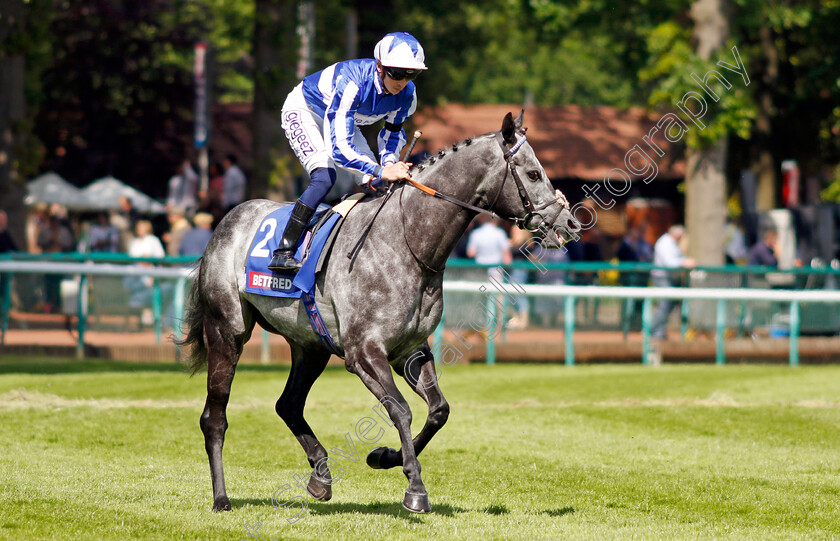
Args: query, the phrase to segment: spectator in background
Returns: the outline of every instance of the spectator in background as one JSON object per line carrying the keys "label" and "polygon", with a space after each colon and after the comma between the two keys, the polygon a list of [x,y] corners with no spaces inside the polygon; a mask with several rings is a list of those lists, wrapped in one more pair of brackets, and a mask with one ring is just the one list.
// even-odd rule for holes
{"label": "spectator in background", "polygon": [[169,222],[170,228],[168,232],[164,234],[163,239],[166,244],[166,254],[170,256],[177,256],[179,253],[179,248],[184,236],[191,228],[190,222],[186,219],[184,209],[175,207],[169,210],[167,216]]}
{"label": "spectator in background", "polygon": [[747,256],[747,250],[744,232],[736,220],[729,218],[726,223],[724,230],[724,251],[725,259],[727,264],[740,264],[744,262]]}
{"label": "spectator in background", "polygon": [[119,215],[124,218],[130,231],[135,231],[139,217],[138,211],[134,208],[133,203],[127,196],[121,196],[119,200]]}
{"label": "spectator in background", "polygon": [[179,255],[186,256],[202,256],[212,235],[212,226],[214,219],[212,215],[200,212],[196,214],[193,219],[194,227],[190,229],[184,234],[180,244]]}
{"label": "spectator in background", "polygon": [[48,222],[49,218],[48,206],[44,203],[36,203],[28,215],[26,225],[26,230],[27,252],[34,254],[42,253],[37,241],[40,231],[45,227]]}
{"label": "spectator in background", "polygon": [[[486,215],[481,215],[478,219],[480,226],[471,232],[467,244],[467,256],[474,259],[479,265],[495,265],[510,264],[512,260],[509,238],[504,229],[499,226],[497,219]],[[488,270],[488,275],[501,275],[497,270],[492,268]]]}
{"label": "spectator in background", "polygon": [[[538,297],[534,299],[534,315],[538,318],[541,325],[548,327],[554,327],[559,325],[564,311],[564,297]],[[566,263],[570,261],[569,253],[562,248],[551,249],[546,247],[541,243],[536,243],[532,248],[532,258],[544,265]],[[550,285],[565,285],[568,280],[568,270],[554,269],[536,273],[535,283]]]}
{"label": "spectator in background", "polygon": [[[658,239],[654,246],[654,257],[653,262],[655,267],[662,267],[651,270],[651,279],[655,287],[672,287],[676,285],[676,278],[672,272],[666,269],[690,268],[695,266],[695,261],[685,256],[680,246],[680,241],[685,237],[685,228],[681,225],[672,225],[669,230]],[[652,324],[652,334],[654,338],[665,339],[667,334],[667,325],[670,314],[677,303],[669,299],[660,299]]]}
{"label": "spectator in background", "polygon": [[[533,247],[530,244],[532,236],[530,232],[515,226],[511,231],[511,245],[512,257],[515,262],[523,262],[527,261],[526,253]],[[516,315],[509,321],[509,327],[513,329],[523,329],[528,326],[530,318],[530,299],[525,295],[521,295],[517,297],[516,306]],[[511,270],[511,278],[519,284],[523,285],[528,282],[528,270],[524,268],[515,268]]]}
{"label": "spectator in background", "polygon": [[[653,260],[653,248],[644,238],[648,227],[646,221],[628,229],[622,240],[617,252],[617,258],[620,262],[631,263],[647,263]],[[641,321],[641,312],[643,300],[639,299],[626,299],[625,308],[622,312],[622,325],[624,329],[639,328]],[[624,286],[637,287],[648,285],[648,272],[629,272],[625,271],[620,274],[620,284]]]}
{"label": "spectator in background", "polygon": [[[503,274],[499,265],[508,265],[513,261],[510,246],[510,240],[505,230],[498,225],[498,220],[494,217],[483,214],[478,217],[479,226],[470,233],[467,244],[467,256],[475,259],[475,262],[481,265],[492,265],[487,270],[487,276],[501,283],[503,279]],[[493,315],[487,314],[494,322],[487,321],[493,326],[504,325],[506,315],[496,308]],[[499,306],[499,301],[494,305]]]}
{"label": "spectator in background", "polygon": [[747,255],[747,264],[774,267],[778,267],[778,233],[773,229],[769,229],[763,234],[763,239],[755,244],[749,251]]}
{"label": "spectator in background", "polygon": [[230,154],[225,159],[223,163],[225,168],[223,182],[222,205],[226,213],[237,205],[244,201],[245,197],[246,180],[244,174],[238,165],[236,155]]}
{"label": "spectator in background", "polygon": [[147,220],[139,220],[135,227],[135,238],[130,242],[128,253],[131,257],[140,258],[161,258],[166,256],[162,243],[153,233],[153,228],[151,222]]}
{"label": "spectator in background", "polygon": [[106,212],[99,212],[96,216],[95,221],[91,224],[88,236],[88,243],[89,251],[94,252],[100,252],[115,253],[119,252],[120,234],[119,229],[110,223],[110,215]]}
{"label": "spectator in background", "polygon": [[214,222],[218,223],[224,215],[226,210],[223,206],[222,202],[222,198],[224,190],[224,178],[222,165],[217,162],[212,162],[209,167],[209,180],[207,192],[199,192],[199,198],[198,211],[211,214],[214,218]]}
{"label": "spectator in background", "polygon": [[653,258],[653,246],[645,240],[645,235],[648,227],[646,222],[641,222],[640,224],[628,229],[622,240],[617,252],[617,257],[619,261],[630,262],[650,262]]}
{"label": "spectator in background", "polygon": [[[141,309],[141,324],[150,326],[154,321],[153,313],[151,308],[154,280],[151,276],[145,276],[134,275],[124,277],[123,285],[130,292],[129,299],[129,307]],[[162,243],[153,233],[153,228],[151,222],[147,220],[139,220],[135,228],[135,237],[129,245],[128,255],[137,258],[161,258],[166,256]],[[171,305],[172,283],[164,280],[160,285],[163,310],[166,312],[164,325],[172,327],[171,316]],[[152,267],[154,263],[148,262],[138,262],[138,266]]]}
{"label": "spectator in background", "polygon": [[[74,234],[67,224],[66,217],[59,206],[52,209],[46,225],[38,232],[37,243],[42,253],[50,254],[74,252],[76,245]],[[60,293],[60,283],[64,276],[56,274],[44,274],[44,313],[54,313],[59,309],[61,300]]]}
{"label": "spectator in background", "polygon": [[190,160],[185,159],[182,163],[177,174],[171,177],[168,184],[168,192],[166,205],[167,211],[174,209],[180,209],[185,215],[189,215],[196,210],[199,177],[193,168]]}

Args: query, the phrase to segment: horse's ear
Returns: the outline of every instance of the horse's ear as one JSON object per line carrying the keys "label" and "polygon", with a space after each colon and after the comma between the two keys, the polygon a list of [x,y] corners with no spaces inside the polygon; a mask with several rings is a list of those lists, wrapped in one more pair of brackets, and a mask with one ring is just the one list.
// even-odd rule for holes
{"label": "horse's ear", "polygon": [[504,118],[502,127],[501,131],[504,141],[508,144],[515,144],[516,140],[515,135],[516,127],[511,113],[509,111]]}
{"label": "horse's ear", "polygon": [[518,116],[515,120],[514,123],[515,127],[517,130],[521,130],[523,125],[524,112],[524,108],[523,108]]}

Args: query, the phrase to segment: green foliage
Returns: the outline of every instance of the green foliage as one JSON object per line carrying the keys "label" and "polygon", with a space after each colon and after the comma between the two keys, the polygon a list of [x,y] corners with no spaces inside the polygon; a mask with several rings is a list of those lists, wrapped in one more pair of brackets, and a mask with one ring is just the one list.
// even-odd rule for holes
{"label": "green foliage", "polygon": [[603,25],[587,26],[586,21],[599,6],[583,4],[539,1],[528,3],[509,0],[486,0],[468,3],[440,0],[430,3],[399,2],[397,10],[402,26],[416,35],[424,45],[430,69],[419,82],[424,102],[502,103],[521,102],[531,98],[536,105],[561,105],[565,104],[626,106],[639,102],[640,97],[632,76],[634,49],[643,42],[623,42],[615,38],[611,29]]}
{"label": "green foliage", "polygon": [[838,165],[833,168],[831,181],[820,193],[820,201],[828,203],[840,203],[840,165]]}
{"label": "green foliage", "polygon": [[[732,86],[728,90],[718,83],[712,83],[713,88],[720,98],[718,102],[703,94],[709,109],[700,121],[706,126],[702,129],[683,114],[679,113],[688,126],[689,130],[685,138],[687,145],[693,148],[706,148],[731,133],[743,139],[749,138],[756,113],[750,91],[740,76],[719,67],[717,61],[722,60],[734,65],[732,47],[738,45],[732,40],[710,60],[701,59],[694,51],[690,44],[691,31],[673,22],[666,22],[655,27],[648,38],[648,45],[651,55],[648,65],[639,72],[641,81],[653,84],[648,105],[669,112],[678,113],[677,103],[689,92],[703,93],[690,74],[695,74],[702,79],[707,72],[713,69],[722,72]],[[741,58],[749,71],[749,59],[740,51]],[[691,103],[690,107],[695,108],[695,104]]]}

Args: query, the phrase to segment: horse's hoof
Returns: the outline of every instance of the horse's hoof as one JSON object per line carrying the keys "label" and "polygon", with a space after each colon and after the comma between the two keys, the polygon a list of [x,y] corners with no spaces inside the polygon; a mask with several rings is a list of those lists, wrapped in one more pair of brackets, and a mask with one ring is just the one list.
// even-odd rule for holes
{"label": "horse's hoof", "polygon": [[328,483],[312,474],[306,489],[311,496],[317,500],[322,501],[329,501],[332,496],[331,485]]}
{"label": "horse's hoof", "polygon": [[368,454],[366,458],[366,462],[368,466],[374,469],[389,469],[401,465],[401,454],[397,451],[391,448],[381,447],[377,447]]}
{"label": "horse's hoof", "polygon": [[406,491],[402,506],[410,512],[419,513],[427,513],[431,511],[428,495],[425,493],[419,494]]}
{"label": "horse's hoof", "polygon": [[213,507],[213,512],[231,511],[232,508],[229,499],[225,496],[217,498],[214,502]]}
{"label": "horse's hoof", "polygon": [[385,453],[388,449],[380,446],[370,451],[366,458],[366,462],[368,466],[374,469],[384,469],[381,463],[382,458]]}

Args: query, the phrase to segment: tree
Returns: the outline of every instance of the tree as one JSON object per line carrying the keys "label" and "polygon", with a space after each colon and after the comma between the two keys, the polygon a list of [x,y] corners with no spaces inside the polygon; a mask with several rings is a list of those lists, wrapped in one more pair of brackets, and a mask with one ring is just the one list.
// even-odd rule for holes
{"label": "tree", "polygon": [[40,143],[32,134],[32,123],[37,104],[34,99],[27,100],[27,96],[36,96],[39,88],[39,73],[49,52],[46,37],[51,13],[48,0],[11,0],[4,3],[3,11],[0,15],[0,207],[9,214],[9,229],[18,246],[25,247],[24,235],[25,211],[23,200],[25,193],[25,177],[36,170],[40,160]]}
{"label": "tree", "polygon": [[256,0],[255,26],[253,47],[255,60],[254,73],[253,168],[249,191],[251,196],[266,196],[272,175],[279,166],[286,164],[286,170],[278,172],[283,176],[279,186],[284,197],[291,199],[293,195],[288,166],[291,162],[289,148],[285,141],[281,124],[281,111],[284,100],[297,81],[296,70],[298,49],[296,32],[297,22],[297,2],[289,0]]}
{"label": "tree", "polygon": [[[689,147],[686,158],[686,227],[690,238],[689,255],[703,265],[720,265],[724,263],[724,228],[726,217],[726,176],[727,140],[728,134],[724,134],[700,147]],[[696,42],[696,53],[700,59],[708,61],[723,48],[729,35],[729,27],[726,0],[697,0],[692,4],[690,13],[694,23],[694,38]]]}

